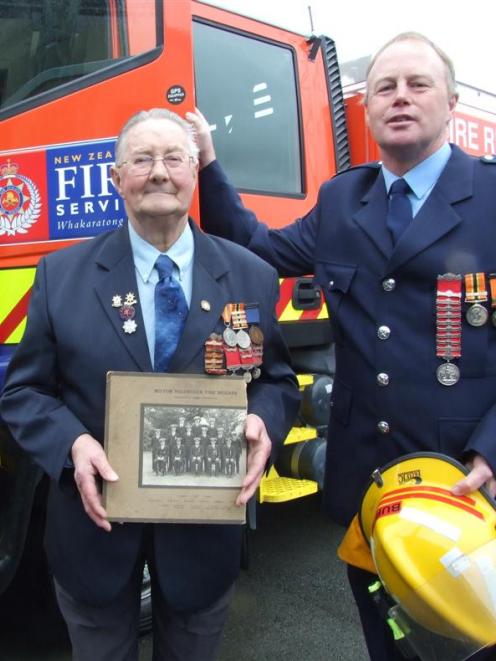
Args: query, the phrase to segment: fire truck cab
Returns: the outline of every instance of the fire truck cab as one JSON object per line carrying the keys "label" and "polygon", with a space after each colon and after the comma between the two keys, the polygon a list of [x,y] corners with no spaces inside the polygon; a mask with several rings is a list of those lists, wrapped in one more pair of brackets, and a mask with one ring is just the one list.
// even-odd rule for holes
{"label": "fire truck cab", "polygon": [[[114,141],[123,123],[138,110],[163,106],[183,115],[198,106],[211,124],[218,155],[248,205],[275,227],[304,214],[314,205],[321,182],[349,164],[346,119],[335,47],[329,38],[303,36],[193,0],[31,0],[23,3],[3,3],[0,7],[0,132],[0,389],[10,357],[22,336],[37,262],[45,254],[121,226],[126,221],[124,207],[110,180],[109,170],[114,160]],[[325,430],[332,373],[329,324],[322,297],[310,277],[295,281],[281,281],[281,296],[277,312],[292,351],[305,393],[304,417],[288,442],[306,442]],[[38,468],[19,450],[0,421],[0,594],[5,593],[22,559],[40,552],[45,480]],[[274,503],[318,491],[317,481],[299,473],[298,463],[308,463],[309,449],[286,453],[279,468],[294,477],[282,477],[274,470],[259,498]],[[190,213],[200,223],[197,200]],[[325,450],[320,439],[321,462]]]}

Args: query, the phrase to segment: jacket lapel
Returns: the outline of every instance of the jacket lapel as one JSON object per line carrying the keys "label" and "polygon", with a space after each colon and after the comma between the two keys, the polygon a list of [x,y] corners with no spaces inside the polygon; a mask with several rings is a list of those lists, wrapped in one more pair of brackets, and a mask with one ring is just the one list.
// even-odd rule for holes
{"label": "jacket lapel", "polygon": [[223,254],[212,240],[191,222],[194,235],[195,246],[192,298],[189,312],[180,342],[169,366],[169,372],[179,372],[186,369],[200,352],[203,360],[203,346],[209,335],[213,332],[221,317],[224,306],[229,302],[229,293],[220,283],[222,276],[230,270]]}
{"label": "jacket lapel", "polygon": [[[139,300],[135,270],[128,232],[126,224],[124,227],[109,236],[96,258],[96,263],[99,270],[99,275],[95,290],[108,321],[112,326],[118,339],[129,353],[141,371],[152,371],[142,312]],[[136,331],[132,333],[126,333],[123,328],[124,321],[120,317],[119,308],[111,306],[114,296],[120,295],[123,302],[125,295],[132,292],[138,301],[135,307],[136,315],[134,319],[136,323]]]}
{"label": "jacket lapel", "polygon": [[380,172],[371,187],[361,200],[363,207],[353,215],[353,219],[372,241],[374,244],[385,257],[389,257],[393,248],[392,240],[385,221],[387,213],[387,199],[384,178]]}
{"label": "jacket lapel", "polygon": [[452,205],[471,196],[473,192],[473,160],[457,147],[451,144],[452,154],[437,183],[426,201],[394,248],[386,223],[388,205],[383,176],[379,175],[361,201],[364,206],[352,216],[354,220],[368,236],[388,260],[388,272],[396,269],[453,230],[462,220]]}

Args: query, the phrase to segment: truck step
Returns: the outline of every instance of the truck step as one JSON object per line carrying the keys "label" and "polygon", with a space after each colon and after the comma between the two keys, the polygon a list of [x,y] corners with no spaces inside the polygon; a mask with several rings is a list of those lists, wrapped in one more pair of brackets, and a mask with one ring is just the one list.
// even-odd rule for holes
{"label": "truck step", "polygon": [[263,479],[258,490],[258,502],[277,503],[293,500],[311,494],[317,493],[319,489],[317,482],[309,480],[291,478],[279,477],[267,478]]}

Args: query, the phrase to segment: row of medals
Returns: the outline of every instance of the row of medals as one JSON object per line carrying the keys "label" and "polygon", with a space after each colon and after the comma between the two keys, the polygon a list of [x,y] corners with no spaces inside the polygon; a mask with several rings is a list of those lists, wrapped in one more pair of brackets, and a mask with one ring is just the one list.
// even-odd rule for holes
{"label": "row of medals", "polygon": [[[448,273],[438,276],[438,286],[436,300],[436,355],[446,361],[437,368],[436,375],[440,384],[447,386],[455,385],[460,380],[460,369],[452,360],[461,356],[462,314],[461,308],[462,298],[462,275]],[[466,290],[464,302],[469,305],[466,311],[465,316],[467,323],[474,327],[483,327],[489,319],[489,312],[485,304],[488,299],[488,294],[485,284],[485,275],[481,273],[465,275],[465,286]],[[491,313],[491,321],[496,327],[496,310]],[[493,278],[491,273],[491,287],[493,287]]]}
{"label": "row of medals", "polygon": [[[263,342],[264,338],[262,330],[255,324],[248,325],[245,317],[241,315],[244,321],[236,323],[242,328],[233,328],[230,324],[225,326],[222,334],[212,333],[205,343],[205,371],[209,374],[216,375],[233,374],[242,375],[247,383],[260,377],[263,358]],[[235,312],[232,317],[235,318]]]}

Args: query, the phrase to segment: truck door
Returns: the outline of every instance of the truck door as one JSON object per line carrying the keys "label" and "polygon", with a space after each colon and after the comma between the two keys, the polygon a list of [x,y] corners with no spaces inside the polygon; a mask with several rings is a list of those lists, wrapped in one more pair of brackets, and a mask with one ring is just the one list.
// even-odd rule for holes
{"label": "truck door", "polygon": [[[29,0],[0,3],[0,166],[0,390],[12,352],[22,336],[35,267],[41,255],[121,225],[125,218],[124,209],[109,180],[115,138],[126,119],[139,110],[163,105],[184,114],[194,103],[190,1],[156,0]],[[18,451],[0,420],[0,594],[7,588],[21,559],[25,544],[42,546],[39,539],[31,539],[33,501],[40,474],[33,464]]]}
{"label": "truck door", "polygon": [[[197,104],[210,124],[218,158],[241,194],[245,205],[272,227],[279,227],[308,212],[315,203],[320,185],[347,163],[347,144],[344,108],[333,96],[331,70],[337,63],[331,42],[325,39],[309,41],[303,36],[200,3],[193,2],[193,38]],[[330,329],[320,289],[314,287],[312,277],[298,280],[286,279],[281,282],[281,297],[277,312],[290,348],[304,350],[325,344],[327,355]],[[301,365],[301,369],[309,368],[307,351]]]}

